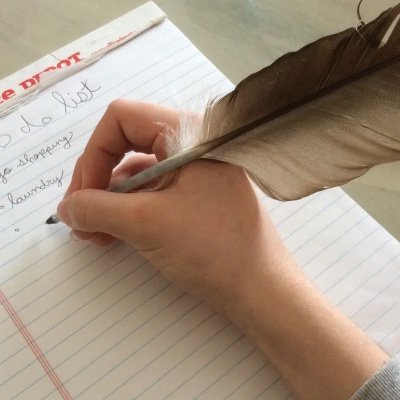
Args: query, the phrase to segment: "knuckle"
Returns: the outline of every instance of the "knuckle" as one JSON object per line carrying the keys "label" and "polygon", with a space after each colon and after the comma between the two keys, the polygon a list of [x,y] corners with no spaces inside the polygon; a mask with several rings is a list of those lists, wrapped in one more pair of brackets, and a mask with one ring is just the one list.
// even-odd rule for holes
{"label": "knuckle", "polygon": [[146,225],[152,222],[154,218],[154,210],[148,203],[144,202],[138,202],[131,208],[130,212],[132,219],[136,223],[143,224],[141,225]]}
{"label": "knuckle", "polygon": [[128,209],[126,214],[127,222],[121,229],[123,230],[123,234],[122,239],[134,244],[139,250],[146,251],[156,246],[164,235],[160,232],[163,231],[164,222],[162,210],[160,210],[155,202],[146,202],[143,198],[143,201],[137,201]]}
{"label": "knuckle", "polygon": [[117,115],[122,111],[120,110],[124,109],[129,102],[128,100],[122,99],[115,99],[108,105],[106,113],[109,114],[113,115]]}

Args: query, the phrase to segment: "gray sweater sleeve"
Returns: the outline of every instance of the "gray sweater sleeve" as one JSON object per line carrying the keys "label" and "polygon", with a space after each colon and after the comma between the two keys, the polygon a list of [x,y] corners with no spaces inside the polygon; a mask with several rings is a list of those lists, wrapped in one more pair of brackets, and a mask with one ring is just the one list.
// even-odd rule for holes
{"label": "gray sweater sleeve", "polygon": [[373,376],[352,396],[350,400],[400,400],[400,360],[393,359],[389,362]]}

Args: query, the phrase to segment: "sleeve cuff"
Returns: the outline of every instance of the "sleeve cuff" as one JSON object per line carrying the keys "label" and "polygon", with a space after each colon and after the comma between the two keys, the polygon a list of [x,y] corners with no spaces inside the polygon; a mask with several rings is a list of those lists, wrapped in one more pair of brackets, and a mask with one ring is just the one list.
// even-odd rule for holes
{"label": "sleeve cuff", "polygon": [[400,360],[393,359],[387,363],[374,375],[352,396],[350,400],[400,400]]}

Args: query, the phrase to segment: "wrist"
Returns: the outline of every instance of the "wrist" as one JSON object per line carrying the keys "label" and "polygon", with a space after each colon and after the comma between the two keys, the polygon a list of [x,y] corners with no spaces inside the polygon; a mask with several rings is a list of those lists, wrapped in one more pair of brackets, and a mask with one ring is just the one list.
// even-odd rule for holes
{"label": "wrist", "polygon": [[272,268],[270,264],[259,268],[244,282],[228,317],[262,350],[272,364],[287,381],[298,398],[317,399],[344,399],[349,397],[388,360],[388,356],[358,328],[335,308],[313,285],[289,257],[283,257],[276,260]]}
{"label": "wrist", "polygon": [[285,257],[273,257],[273,259],[252,269],[252,274],[245,275],[236,289],[230,318],[258,347],[262,349],[267,356],[270,356],[268,349],[273,337],[281,335],[283,330],[288,328],[289,320],[295,311],[296,303],[293,298],[293,291],[297,286],[308,283],[302,273],[289,254],[285,254]]}
{"label": "wrist", "polygon": [[276,320],[280,314],[280,309],[290,295],[293,285],[298,285],[300,281],[307,282],[302,273],[281,241],[278,237],[276,241],[271,240],[258,251],[255,247],[251,257],[243,265],[230,268],[236,271],[241,271],[230,275],[224,283],[224,289],[215,291],[220,297],[217,302],[213,299],[210,303],[235,324],[254,341],[257,346],[261,348],[266,333],[280,328],[275,326]]}

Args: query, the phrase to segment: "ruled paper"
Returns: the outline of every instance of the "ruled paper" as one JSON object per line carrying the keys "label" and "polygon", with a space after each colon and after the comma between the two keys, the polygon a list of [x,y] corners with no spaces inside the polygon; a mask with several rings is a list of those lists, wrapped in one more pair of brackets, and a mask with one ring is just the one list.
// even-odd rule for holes
{"label": "ruled paper", "polygon": [[[212,93],[225,92],[233,86],[168,20],[106,55],[96,63],[55,85],[27,104],[0,120],[0,135],[10,137],[10,143],[0,142],[0,222],[0,399],[53,399],[287,399],[290,394],[283,381],[270,367],[264,358],[231,323],[215,313],[198,300],[178,290],[140,256],[133,248],[121,243],[100,249],[83,242],[70,241],[67,228],[61,225],[46,226],[42,223],[56,207],[68,184],[74,164],[99,119],[111,101],[121,97],[136,99],[184,108],[196,107]],[[400,244],[339,189],[333,189],[296,202],[282,203],[264,197],[263,201],[288,246],[311,279],[354,321],[394,356],[400,351],[400,301]],[[74,105],[73,99],[87,100]]]}

